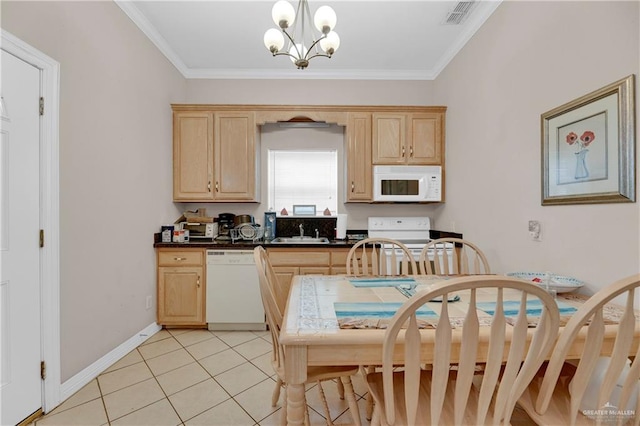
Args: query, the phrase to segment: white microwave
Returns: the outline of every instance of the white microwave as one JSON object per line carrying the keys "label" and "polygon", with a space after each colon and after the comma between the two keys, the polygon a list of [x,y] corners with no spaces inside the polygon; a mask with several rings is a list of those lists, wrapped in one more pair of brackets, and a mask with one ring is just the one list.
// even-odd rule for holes
{"label": "white microwave", "polygon": [[438,202],[442,201],[442,192],[441,188],[442,178],[442,171],[441,166],[373,166],[373,202]]}

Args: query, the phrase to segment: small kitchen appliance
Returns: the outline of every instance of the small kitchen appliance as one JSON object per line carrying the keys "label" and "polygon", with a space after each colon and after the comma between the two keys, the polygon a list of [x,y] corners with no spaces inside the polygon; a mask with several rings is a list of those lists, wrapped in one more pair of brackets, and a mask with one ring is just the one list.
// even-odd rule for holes
{"label": "small kitchen appliance", "polygon": [[264,222],[263,226],[264,230],[264,238],[266,241],[270,241],[275,238],[276,234],[276,211],[268,211],[270,212],[265,212],[264,217]]}
{"label": "small kitchen appliance", "polygon": [[222,240],[230,240],[231,238],[230,234],[230,230],[234,228],[235,214],[227,213],[221,213],[218,217],[218,235],[217,239]]}
{"label": "small kitchen appliance", "polygon": [[373,185],[373,201],[382,202],[442,202],[442,173],[441,166],[373,166],[373,173],[374,178]]}

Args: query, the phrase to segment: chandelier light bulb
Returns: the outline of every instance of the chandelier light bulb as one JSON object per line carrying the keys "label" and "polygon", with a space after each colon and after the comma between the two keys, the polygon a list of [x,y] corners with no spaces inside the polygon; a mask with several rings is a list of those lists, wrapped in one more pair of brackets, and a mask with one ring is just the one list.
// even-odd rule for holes
{"label": "chandelier light bulb", "polygon": [[291,56],[291,60],[294,64],[298,60],[303,58],[306,56],[307,50],[305,46],[299,43],[296,44],[291,46],[289,53]]}
{"label": "chandelier light bulb", "polygon": [[285,29],[293,25],[295,18],[295,12],[294,8],[288,1],[284,0],[280,0],[273,5],[272,12],[272,18],[275,24],[281,28]]}
{"label": "chandelier light bulb", "polygon": [[329,33],[335,26],[337,21],[337,17],[335,11],[331,7],[327,6],[321,6],[316,12],[314,16],[314,24],[317,29],[324,34]]}
{"label": "chandelier light bulb", "polygon": [[264,39],[264,43],[267,49],[274,54],[280,51],[283,47],[285,43],[284,37],[281,31],[273,28],[271,28],[265,32]]}
{"label": "chandelier light bulb", "polygon": [[330,31],[325,38],[320,40],[320,46],[322,50],[330,56],[338,50],[340,43],[340,39],[338,35],[335,31]]}

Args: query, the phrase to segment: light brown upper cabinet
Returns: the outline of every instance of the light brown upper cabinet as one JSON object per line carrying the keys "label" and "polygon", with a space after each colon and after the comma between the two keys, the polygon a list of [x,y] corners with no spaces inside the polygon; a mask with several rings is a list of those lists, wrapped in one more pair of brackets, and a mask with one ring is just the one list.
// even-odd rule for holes
{"label": "light brown upper cabinet", "polygon": [[238,112],[227,111],[223,112],[203,111],[174,111],[174,144],[173,149],[174,201],[229,202],[247,202],[256,201],[256,140],[257,128],[253,112],[244,111]]}
{"label": "light brown upper cabinet", "polygon": [[372,163],[383,165],[401,165],[405,164],[424,165],[442,165],[442,154],[444,135],[444,113],[439,112],[419,113],[372,113]]}
{"label": "light brown upper cabinet", "polygon": [[214,201],[256,201],[256,139],[257,127],[255,123],[255,114],[251,112],[222,112],[215,114],[215,122],[214,155],[215,163],[214,172],[215,176],[214,183]]}
{"label": "light brown upper cabinet", "polygon": [[346,201],[351,202],[370,202],[372,198],[372,175],[371,152],[371,113],[365,113],[355,112],[349,114],[347,130],[347,167],[346,174],[347,178]]}
{"label": "light brown upper cabinet", "polygon": [[214,121],[212,112],[192,111],[180,111],[173,114],[173,197],[174,201],[213,201],[214,195],[212,190],[213,172],[213,129]]}

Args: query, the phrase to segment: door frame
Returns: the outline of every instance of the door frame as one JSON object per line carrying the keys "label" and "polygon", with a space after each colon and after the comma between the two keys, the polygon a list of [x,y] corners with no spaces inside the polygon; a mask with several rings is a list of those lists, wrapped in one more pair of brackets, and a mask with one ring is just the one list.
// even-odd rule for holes
{"label": "door frame", "polygon": [[41,358],[46,364],[46,377],[43,382],[42,391],[42,408],[45,413],[57,406],[61,401],[60,325],[60,295],[59,182],[59,104],[60,64],[48,56],[3,29],[1,29],[1,49],[32,65],[40,70],[41,95],[44,99],[44,114],[40,116],[40,228],[44,230],[44,246],[40,251],[41,335]]}

